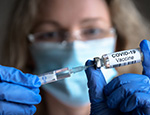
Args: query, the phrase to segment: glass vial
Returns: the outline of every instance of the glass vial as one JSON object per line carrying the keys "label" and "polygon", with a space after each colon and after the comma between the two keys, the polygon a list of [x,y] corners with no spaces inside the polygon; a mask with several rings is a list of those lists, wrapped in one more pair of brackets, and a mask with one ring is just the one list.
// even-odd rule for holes
{"label": "glass vial", "polygon": [[94,61],[96,68],[104,67],[107,68],[113,68],[123,66],[132,64],[139,63],[143,60],[143,53],[142,53],[140,48],[135,48],[137,49],[133,49],[121,51],[107,54],[102,55],[101,59],[100,57],[96,57],[95,56]]}

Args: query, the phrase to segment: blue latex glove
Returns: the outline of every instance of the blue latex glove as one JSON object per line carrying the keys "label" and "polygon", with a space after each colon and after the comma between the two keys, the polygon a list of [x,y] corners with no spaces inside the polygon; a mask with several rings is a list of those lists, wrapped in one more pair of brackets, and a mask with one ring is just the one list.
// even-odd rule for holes
{"label": "blue latex glove", "polygon": [[130,112],[134,113],[136,115],[146,115],[150,114],[149,112],[150,102],[150,80],[147,76],[143,75],[135,74],[124,74],[120,76],[119,76],[111,81],[110,83],[105,86],[104,90],[105,94],[107,97],[107,104],[109,108],[119,108],[120,110],[121,111],[125,113]]}
{"label": "blue latex glove", "polygon": [[21,72],[21,71],[11,67],[7,67],[3,66],[0,65],[0,115],[7,115],[11,114],[20,115],[31,115],[35,113],[36,109],[37,108],[33,105],[40,103],[41,99],[41,97],[39,94],[39,87],[41,86],[41,82],[39,80],[38,76],[30,74],[25,74]]}
{"label": "blue latex glove", "polygon": [[141,51],[143,52],[143,58],[144,56],[143,60],[144,59],[142,63],[143,67],[143,74],[149,77],[150,79],[150,42],[147,40],[143,40],[140,44]]}
{"label": "blue latex glove", "polygon": [[[106,84],[105,78],[104,77],[100,69],[95,70],[95,68],[94,67],[90,67],[85,70],[88,80],[88,83],[89,93],[91,105],[91,115],[121,115],[121,112],[117,109],[113,109],[109,108],[107,104],[107,100],[103,92],[104,87]],[[87,67],[89,65],[93,65],[93,61],[88,60],[86,63]]]}
{"label": "blue latex glove", "polygon": [[[92,67],[88,68],[86,71],[88,82],[89,92],[91,104],[91,114],[94,115],[104,115],[102,114],[109,115],[117,115],[124,114],[131,115],[129,114],[140,115],[146,115],[150,114],[150,108],[149,110],[150,104],[150,81],[148,76],[150,76],[150,64],[148,60],[150,56],[150,44],[147,40],[145,40],[141,42],[140,46],[142,51],[144,55],[143,68],[143,74],[145,74],[146,75],[130,74],[125,74],[118,77],[113,80],[108,84],[106,84],[104,77],[101,71],[100,70],[96,70]],[[86,65],[91,65],[93,61],[87,61]]]}
{"label": "blue latex glove", "polygon": [[133,111],[131,112],[137,115],[150,115],[150,78],[149,80],[150,74],[150,60],[149,62],[150,56],[150,42],[146,40],[143,40],[140,45],[142,51],[144,55],[144,59],[142,64],[143,66],[143,75],[133,74],[125,74],[118,77],[111,82],[107,85],[106,86],[104,90],[105,94],[108,98],[107,99],[107,103],[110,108],[121,108],[119,109],[123,112],[128,112]]}

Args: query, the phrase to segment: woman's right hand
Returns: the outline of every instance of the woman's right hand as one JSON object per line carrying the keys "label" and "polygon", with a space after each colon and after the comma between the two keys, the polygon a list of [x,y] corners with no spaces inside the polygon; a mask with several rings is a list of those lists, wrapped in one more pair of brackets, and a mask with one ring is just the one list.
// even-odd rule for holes
{"label": "woman's right hand", "polygon": [[41,86],[41,82],[39,80],[38,76],[35,75],[22,73],[21,71],[12,67],[8,67],[2,66],[0,64],[0,114],[5,115],[11,114],[20,115],[31,115],[35,113],[36,109],[35,104],[39,104],[41,100],[41,96],[39,94],[40,91],[39,88]]}

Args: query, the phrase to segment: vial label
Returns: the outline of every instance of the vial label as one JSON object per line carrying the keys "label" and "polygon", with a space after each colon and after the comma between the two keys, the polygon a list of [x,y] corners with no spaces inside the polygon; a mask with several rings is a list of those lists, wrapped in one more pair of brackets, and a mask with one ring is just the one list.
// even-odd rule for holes
{"label": "vial label", "polygon": [[109,60],[110,68],[123,66],[126,65],[137,63],[141,62],[141,52],[139,48],[135,49],[126,50],[122,51],[109,54],[107,54]]}
{"label": "vial label", "polygon": [[42,84],[42,85],[48,83],[52,82],[57,81],[57,79],[55,71],[51,72],[50,72],[40,75],[39,78]]}

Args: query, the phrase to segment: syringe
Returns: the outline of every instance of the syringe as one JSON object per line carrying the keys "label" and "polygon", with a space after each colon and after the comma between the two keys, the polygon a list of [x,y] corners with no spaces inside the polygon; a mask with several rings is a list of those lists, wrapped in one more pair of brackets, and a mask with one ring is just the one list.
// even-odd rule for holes
{"label": "syringe", "polygon": [[40,80],[42,85],[53,82],[66,78],[71,77],[71,73],[72,74],[79,72],[80,72],[87,69],[89,67],[93,66],[95,65],[92,65],[88,66],[81,66],[75,67],[71,69],[67,68],[64,68],[57,70],[52,71],[44,74],[38,75],[38,76]]}
{"label": "syringe", "polygon": [[94,65],[86,66],[80,66],[72,68],[73,69],[65,68],[61,69],[52,71],[41,75],[39,75],[40,80],[43,86],[43,84],[45,84],[49,83],[62,79],[66,78],[71,76],[71,74],[79,72],[84,70],[88,68],[88,67],[95,66],[97,68],[105,67],[107,70],[107,68],[111,68],[123,66],[127,65],[141,62],[143,59],[143,54],[140,49],[141,48],[135,48],[137,49],[123,50],[125,51],[116,52],[108,54],[105,54],[100,57],[95,57],[94,60]]}

